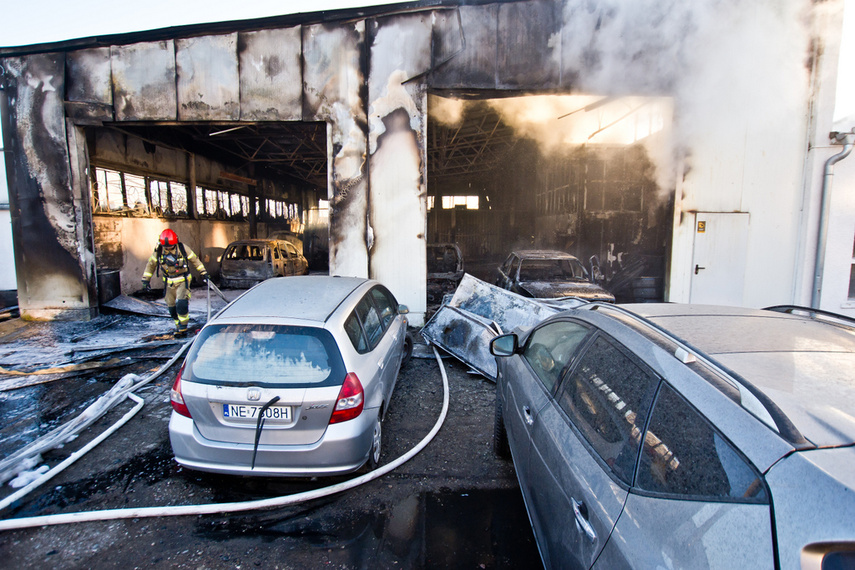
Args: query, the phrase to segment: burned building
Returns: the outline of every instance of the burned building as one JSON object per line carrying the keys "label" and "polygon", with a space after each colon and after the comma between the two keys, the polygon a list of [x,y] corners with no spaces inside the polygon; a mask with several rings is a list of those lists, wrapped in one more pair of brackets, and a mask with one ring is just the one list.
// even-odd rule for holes
{"label": "burned building", "polygon": [[[122,291],[132,292],[160,228],[171,227],[199,253],[214,275],[221,251],[233,240],[287,230],[302,235],[306,256],[329,273],[379,278],[411,309],[413,324],[419,324],[425,311],[426,242],[458,242],[470,271],[485,279],[511,248],[534,247],[566,250],[588,263],[593,256],[607,275],[644,278],[645,298],[750,305],[805,304],[812,287],[820,201],[819,166],[836,150],[828,143],[837,51],[843,2],[763,1],[749,19],[739,5],[585,2],[576,0],[470,1],[434,0],[173,28],[36,45],[0,48],[2,111],[19,302],[23,315],[33,318],[89,318],[98,311],[99,290],[108,275],[118,276]],[[631,279],[623,280],[624,298],[634,299]],[[775,49],[757,45],[767,35]]]}

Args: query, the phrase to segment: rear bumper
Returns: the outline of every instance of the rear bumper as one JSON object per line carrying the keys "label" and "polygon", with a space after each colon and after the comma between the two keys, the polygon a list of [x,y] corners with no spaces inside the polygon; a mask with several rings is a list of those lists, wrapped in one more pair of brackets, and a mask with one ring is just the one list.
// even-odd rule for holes
{"label": "rear bumper", "polygon": [[268,445],[259,444],[254,468],[252,468],[253,444],[237,444],[208,440],[199,433],[192,419],[173,412],[169,424],[170,443],[177,462],[190,469],[217,473],[239,475],[308,477],[345,474],[357,470],[367,461],[372,443],[373,429],[378,409],[366,409],[359,417],[349,421],[328,426],[323,436],[318,442],[308,445]]}

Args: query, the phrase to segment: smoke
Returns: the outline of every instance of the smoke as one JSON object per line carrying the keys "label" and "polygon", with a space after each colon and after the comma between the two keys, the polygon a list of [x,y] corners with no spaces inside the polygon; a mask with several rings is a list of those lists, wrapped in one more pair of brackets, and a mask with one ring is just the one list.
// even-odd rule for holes
{"label": "smoke", "polygon": [[[574,145],[643,143],[656,167],[657,182],[663,195],[673,193],[678,163],[685,164],[701,145],[733,145],[735,140],[747,137],[773,136],[782,117],[803,122],[807,108],[809,25],[810,0],[565,0],[561,37],[552,40],[561,44],[562,80],[575,95],[529,96],[488,101],[520,135],[539,142],[544,153],[553,153]],[[431,116],[449,124],[461,120],[465,102],[433,98]]]}

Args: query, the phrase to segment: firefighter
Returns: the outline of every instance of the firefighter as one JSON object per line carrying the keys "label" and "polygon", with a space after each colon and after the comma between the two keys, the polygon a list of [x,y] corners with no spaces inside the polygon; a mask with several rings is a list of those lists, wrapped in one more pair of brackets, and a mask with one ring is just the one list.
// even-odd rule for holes
{"label": "firefighter", "polygon": [[160,235],[158,244],[148,261],[142,277],[143,290],[150,291],[150,280],[155,271],[163,271],[165,298],[169,312],[175,323],[176,327],[175,337],[182,337],[186,335],[189,319],[190,284],[192,280],[190,265],[192,263],[200,275],[203,282],[207,282],[208,274],[204,265],[194,252],[184,244],[178,241],[178,237],[172,229],[166,229]]}

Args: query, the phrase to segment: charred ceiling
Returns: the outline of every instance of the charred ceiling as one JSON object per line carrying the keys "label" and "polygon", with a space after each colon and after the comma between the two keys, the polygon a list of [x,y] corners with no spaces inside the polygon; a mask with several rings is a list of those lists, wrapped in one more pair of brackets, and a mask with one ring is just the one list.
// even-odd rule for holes
{"label": "charred ceiling", "polygon": [[162,144],[167,147],[202,155],[214,160],[231,165],[237,170],[261,176],[289,179],[314,188],[325,188],[327,183],[326,123],[290,122],[229,123],[211,122],[168,124],[124,123],[106,126],[129,135],[138,137],[150,144]]}

